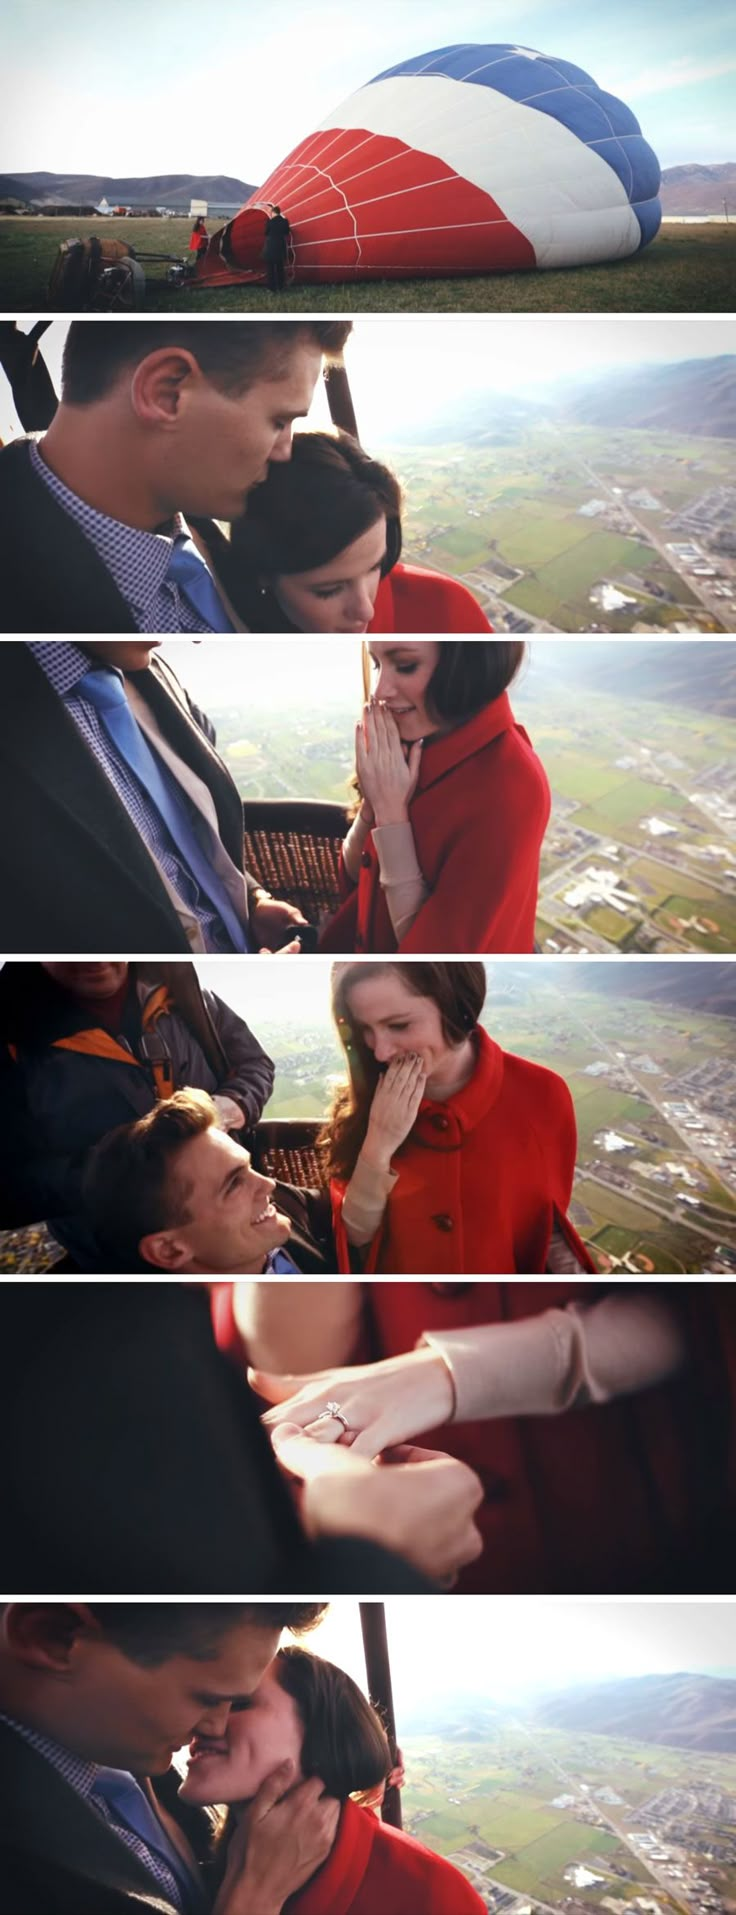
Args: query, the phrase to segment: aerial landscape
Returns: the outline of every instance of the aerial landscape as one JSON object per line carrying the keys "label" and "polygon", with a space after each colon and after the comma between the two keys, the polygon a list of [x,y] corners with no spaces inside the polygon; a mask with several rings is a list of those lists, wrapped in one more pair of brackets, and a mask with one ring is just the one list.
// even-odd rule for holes
{"label": "aerial landscape", "polygon": [[408,557],[456,574],[475,592],[497,632],[728,632],[736,603],[736,474],[733,358],[725,355],[709,360],[568,378],[534,400],[480,391],[452,422],[441,410],[413,444],[400,432],[387,447],[404,483],[407,504],[406,539]]}
{"label": "aerial landscape", "polygon": [[[567,1915],[666,1915],[689,1910],[690,1915],[730,1915],[736,1905],[736,1682],[703,1677],[676,1676],[626,1681],[562,1694],[530,1706],[499,1708],[471,1697],[418,1709],[400,1734],[407,1773],[403,1804],[406,1830],[462,1867],[494,1915],[523,1915],[552,1909]],[[666,1706],[671,1710],[673,1691],[681,1697],[681,1728],[662,1724]],[[633,1724],[614,1733],[606,1717]],[[690,1735],[694,1746],[671,1746]],[[422,1721],[422,1733],[413,1732],[413,1720]]]}

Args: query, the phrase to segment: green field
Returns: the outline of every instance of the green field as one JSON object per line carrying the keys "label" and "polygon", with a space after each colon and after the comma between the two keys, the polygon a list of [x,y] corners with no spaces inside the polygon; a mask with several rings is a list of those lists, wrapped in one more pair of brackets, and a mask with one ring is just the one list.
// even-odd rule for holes
{"label": "green field", "polygon": [[[705,224],[697,227],[664,226],[652,247],[628,261],[563,271],[440,279],[371,282],[366,284],[306,287],[276,296],[261,288],[234,287],[226,291],[183,295],[165,285],[165,265],[148,265],[147,307],[152,311],[181,310],[183,304],[202,312],[325,310],[344,313],[379,311],[478,312],[725,312],[733,309],[733,278],[736,265],[736,227]],[[71,235],[126,238],[137,250],[170,253],[180,259],[186,256],[191,220],[16,217],[0,217],[0,280],[3,311],[43,311],[47,284],[60,241]]]}

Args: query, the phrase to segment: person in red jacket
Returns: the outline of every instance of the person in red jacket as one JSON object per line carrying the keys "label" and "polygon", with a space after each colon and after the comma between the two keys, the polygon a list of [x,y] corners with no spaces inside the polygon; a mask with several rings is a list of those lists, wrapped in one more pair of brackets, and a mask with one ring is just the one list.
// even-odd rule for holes
{"label": "person in red jacket", "polygon": [[515,723],[507,691],[524,657],[524,643],[502,639],[391,642],[372,639],[368,647],[377,677],[373,696],[356,731],[356,779],[362,802],[340,854],[343,903],[321,935],[322,950],[400,953],[533,952],[541,846],[551,807],[546,774],[523,728]]}
{"label": "person in red jacket", "polygon": [[323,1139],[332,1192],[339,1269],[363,1268],[370,1273],[437,1276],[585,1271],[594,1266],[567,1217],[575,1168],[576,1128],[572,1096],[560,1075],[502,1049],[479,1023],[488,984],[482,962],[336,963],[333,969],[333,1012],[348,1064],[348,1084],[337,1089]]}
{"label": "person in red jacket", "polygon": [[295,1780],[318,1777],[341,1806],[335,1842],[325,1862],[284,1905],[284,1915],[400,1915],[483,1915],[485,1904],[465,1876],[448,1861],[400,1831],[384,1823],[355,1796],[373,1801],[392,1777],[393,1765],[388,1739],[378,1716],[353,1680],[337,1666],[300,1648],[281,1649],[242,1713],[234,1708],[222,1736],[196,1735],[191,1745],[189,1771],[180,1791],[181,1800],[194,1805],[223,1804],[229,1809],[215,1842],[215,1873],[227,1882],[247,1843],[247,1808],[274,1764],[291,1759]]}
{"label": "person in red jacket", "polygon": [[246,629],[255,632],[351,633],[433,632],[488,633],[492,628],[468,588],[449,576],[402,563],[401,490],[392,471],[367,455],[351,435],[301,431],[294,437],[289,464],[269,466],[267,478],[249,494],[244,516],[234,523],[222,577],[231,600]]}

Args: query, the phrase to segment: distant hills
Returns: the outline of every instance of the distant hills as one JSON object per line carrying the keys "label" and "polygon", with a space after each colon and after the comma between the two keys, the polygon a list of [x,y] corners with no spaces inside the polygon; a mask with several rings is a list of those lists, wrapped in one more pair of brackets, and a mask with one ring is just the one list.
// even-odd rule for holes
{"label": "distant hills", "polygon": [[673,644],[631,639],[623,647],[594,645],[570,647],[565,641],[558,644],[548,640],[532,646],[534,665],[534,685],[527,688],[537,702],[543,701],[550,686],[568,688],[573,682],[576,694],[587,690],[668,704],[681,705],[722,718],[736,718],[736,648],[705,639],[689,640],[682,638]]}
{"label": "distant hills", "polygon": [[736,1754],[736,1679],[677,1673],[626,1679],[577,1688],[549,1698],[537,1705],[537,1720],[546,1727],[639,1740],[706,1751]]}
{"label": "distant hills", "polygon": [[727,438],[736,437],[736,355],[724,354],[717,357],[610,371],[602,378],[596,376],[594,383],[573,385],[569,399],[562,395],[565,412],[576,424],[604,427],[625,427]]}
{"label": "distant hills", "polygon": [[[0,197],[34,201],[95,203],[104,196],[109,202],[146,205],[163,204],[188,210],[189,198],[206,198],[212,205],[242,203],[256,188],[233,177],[180,174],[134,177],[40,171],[0,175]],[[661,194],[664,213],[674,215],[722,213],[724,197],[736,217],[736,163],[708,164],[692,163],[663,168]]]}
{"label": "distant hills", "polygon": [[151,206],[162,205],[188,213],[191,198],[203,199],[214,206],[242,205],[256,188],[239,179],[221,175],[212,176],[177,174],[130,177],[40,171],[13,175],[0,173],[0,198],[16,199],[35,204],[73,203],[96,204],[104,197],[111,204]]}
{"label": "distant hills", "polygon": [[723,201],[727,201],[731,213],[736,219],[736,163],[706,164],[690,163],[663,169],[660,195],[664,214],[673,215],[692,215],[723,212]]}
{"label": "distant hills", "polygon": [[603,429],[634,429],[730,439],[736,437],[736,353],[704,359],[686,359],[662,365],[648,363],[624,369],[613,367],[563,377],[527,398],[489,388],[467,395],[463,400],[433,408],[426,423],[411,423],[385,435],[387,444],[420,446],[424,444],[463,443],[476,447],[515,444],[539,424],[592,426]]}
{"label": "distant hills", "polygon": [[591,965],[582,960],[586,988],[619,1000],[627,996],[644,999],[687,1014],[714,1014],[734,1018],[736,1013],[736,966],[726,962],[714,961],[696,964],[675,960],[656,966],[645,964]]}

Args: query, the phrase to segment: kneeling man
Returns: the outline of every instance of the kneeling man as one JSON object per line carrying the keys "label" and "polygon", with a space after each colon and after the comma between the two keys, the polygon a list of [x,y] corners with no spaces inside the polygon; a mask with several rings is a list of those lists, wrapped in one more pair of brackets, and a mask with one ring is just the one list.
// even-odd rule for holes
{"label": "kneeling man", "polygon": [[83,1200],[96,1237],[116,1272],[153,1268],[177,1276],[255,1276],[337,1271],[327,1195],[277,1182],[255,1170],[248,1152],[226,1131],[219,1128],[216,1105],[206,1092],[186,1088],[175,1093],[135,1122],[112,1131],[92,1152],[85,1180]]}

